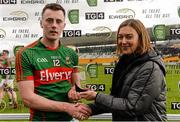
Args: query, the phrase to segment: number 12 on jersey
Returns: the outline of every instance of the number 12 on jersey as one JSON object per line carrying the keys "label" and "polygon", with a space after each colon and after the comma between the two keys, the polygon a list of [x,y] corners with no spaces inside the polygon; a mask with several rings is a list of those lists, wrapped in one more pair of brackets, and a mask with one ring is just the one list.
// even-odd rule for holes
{"label": "number 12 on jersey", "polygon": [[54,66],[60,66],[60,60],[56,59],[54,59],[53,62]]}

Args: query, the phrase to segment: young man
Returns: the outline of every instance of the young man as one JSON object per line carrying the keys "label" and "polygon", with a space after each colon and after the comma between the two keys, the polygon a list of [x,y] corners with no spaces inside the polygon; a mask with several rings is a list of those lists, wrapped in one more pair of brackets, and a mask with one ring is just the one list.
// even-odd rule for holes
{"label": "young man", "polygon": [[9,58],[9,51],[7,50],[3,50],[2,55],[0,58],[1,58],[0,60],[2,60],[2,63],[1,64],[3,69],[9,69],[9,74],[5,75],[6,74],[2,74],[2,87],[7,87],[2,89],[6,90],[4,91],[8,93],[9,99],[9,105],[10,105],[14,108],[16,109],[18,106],[17,98],[16,93],[14,90],[14,74],[11,73],[12,69],[12,64],[10,59]]}
{"label": "young man", "polygon": [[16,59],[16,72],[19,91],[23,101],[26,106],[30,107],[30,120],[35,121],[71,121],[73,117],[81,120],[88,117],[91,111],[84,105],[80,104],[73,104],[68,102],[80,99],[80,96],[75,90],[74,84],[77,80],[78,82],[77,69],[73,67],[78,65],[78,57],[75,51],[62,45],[60,41],[60,36],[65,26],[65,11],[63,7],[58,4],[52,3],[47,5],[43,8],[42,15],[42,19],[40,22],[41,27],[43,30],[43,36],[36,41],[17,52]]}

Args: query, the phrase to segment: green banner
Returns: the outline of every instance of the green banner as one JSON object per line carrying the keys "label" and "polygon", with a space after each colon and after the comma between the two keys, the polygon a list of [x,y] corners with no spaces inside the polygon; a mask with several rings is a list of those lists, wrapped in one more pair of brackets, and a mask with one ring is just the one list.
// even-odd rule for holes
{"label": "green banner", "polygon": [[165,40],[166,36],[166,26],[164,25],[155,25],[153,28],[153,37],[154,35],[155,39],[160,40]]}
{"label": "green banner", "polygon": [[71,24],[78,24],[79,22],[79,9],[72,9],[74,10],[70,10],[68,13],[68,17]]}
{"label": "green banner", "polygon": [[87,0],[87,2],[90,7],[93,6],[97,6],[97,0]]}
{"label": "green banner", "polygon": [[97,78],[98,76],[98,65],[96,64],[88,64],[86,67],[86,69],[88,73],[90,78]]}

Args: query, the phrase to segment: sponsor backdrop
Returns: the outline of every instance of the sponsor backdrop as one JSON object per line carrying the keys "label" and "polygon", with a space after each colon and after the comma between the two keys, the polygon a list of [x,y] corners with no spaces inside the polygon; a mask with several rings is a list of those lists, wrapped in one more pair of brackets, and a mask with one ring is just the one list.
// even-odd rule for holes
{"label": "sponsor backdrop", "polygon": [[66,10],[66,19],[67,25],[63,34],[63,36],[75,36],[87,35],[91,33],[96,33],[104,31],[105,32],[110,31],[116,31],[119,24],[126,19],[130,18],[134,18],[139,19],[144,23],[146,27],[153,27],[154,25],[161,24],[169,25],[174,24],[179,24],[180,20],[180,1],[178,0],[118,0],[0,0],[0,11],[1,9],[0,16],[0,41],[1,49],[6,48],[12,49],[13,46],[18,45],[25,45],[35,40],[40,36],[42,36],[42,31],[39,25],[39,22],[41,14],[42,7],[46,4],[52,2],[58,3],[63,5]]}
{"label": "sponsor backdrop", "polygon": [[[41,11],[45,4],[54,2],[60,4],[65,8],[66,12],[66,22],[67,24],[63,33],[61,36],[68,38],[74,37],[75,38],[94,36],[105,36],[107,41],[111,36],[110,32],[115,32],[117,29],[120,23],[126,19],[132,18],[139,19],[144,23],[147,28],[155,28],[154,36],[158,39],[162,39],[161,40],[165,38],[165,26],[170,25],[177,25],[176,27],[169,30],[171,35],[180,35],[180,0],[0,0],[0,52],[5,49],[10,51],[10,56],[14,61],[14,53],[19,47],[24,46],[38,39],[42,34],[42,30],[40,27]],[[96,64],[95,64],[88,68],[89,74],[94,81],[93,83],[87,85],[93,89],[101,91],[109,90],[109,86],[105,85],[106,82],[111,82],[111,78],[107,81],[106,76],[111,77],[113,70],[113,66],[111,65],[100,67]],[[180,100],[179,91],[172,96],[172,101],[168,101],[168,113],[180,113],[177,109],[180,109]],[[176,85],[180,79],[177,74],[174,86],[176,90],[178,85]],[[22,110],[16,110],[18,112],[28,112],[27,110],[23,110],[24,109],[22,106]],[[100,77],[105,77],[102,82],[98,85],[98,81],[101,80]],[[168,85],[169,91],[173,91],[175,89]],[[99,78],[97,82],[92,78]],[[180,67],[177,66],[176,70],[179,71]],[[175,70],[171,70],[170,69],[171,73]],[[172,78],[174,76],[171,74]],[[171,79],[172,83],[174,81]],[[177,95],[179,97],[176,99]],[[80,40],[83,41],[83,39]],[[73,43],[76,44],[76,42]]]}

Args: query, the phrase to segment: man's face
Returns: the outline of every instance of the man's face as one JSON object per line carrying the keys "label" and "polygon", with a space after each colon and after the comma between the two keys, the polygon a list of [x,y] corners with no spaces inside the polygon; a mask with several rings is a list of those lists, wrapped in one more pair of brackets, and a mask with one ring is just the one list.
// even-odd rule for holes
{"label": "man's face", "polygon": [[43,31],[44,37],[48,39],[49,40],[57,40],[58,38],[58,41],[61,34],[64,29],[65,25],[65,18],[63,12],[60,10],[56,11],[48,9],[44,12],[44,13],[42,17],[41,26],[43,29]]}
{"label": "man's face", "polygon": [[3,50],[2,55],[3,57],[7,57],[8,55],[8,53],[4,51]]}

